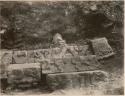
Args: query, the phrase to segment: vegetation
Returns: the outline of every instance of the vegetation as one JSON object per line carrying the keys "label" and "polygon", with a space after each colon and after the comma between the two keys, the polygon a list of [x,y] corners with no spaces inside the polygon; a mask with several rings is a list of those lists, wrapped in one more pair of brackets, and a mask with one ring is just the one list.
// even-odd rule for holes
{"label": "vegetation", "polygon": [[[111,42],[112,43],[117,40],[121,40],[123,28],[123,1],[74,1],[46,2],[2,2],[1,0],[0,4],[1,12],[0,21],[2,22],[0,26],[2,29],[6,24],[7,28],[7,29],[6,33],[2,36],[3,40],[2,44],[2,48],[7,49],[28,49],[45,48],[49,47],[50,42],[51,44],[53,34],[57,32],[62,34],[65,39],[66,39],[67,43],[72,43],[82,41],[88,38],[91,39],[91,38],[100,37],[107,37]],[[121,41],[117,41],[118,45]]]}

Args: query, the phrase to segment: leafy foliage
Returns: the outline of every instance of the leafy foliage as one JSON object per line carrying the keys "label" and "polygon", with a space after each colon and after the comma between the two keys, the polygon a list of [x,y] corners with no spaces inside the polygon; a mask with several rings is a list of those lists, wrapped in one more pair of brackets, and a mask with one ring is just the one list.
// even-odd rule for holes
{"label": "leafy foliage", "polygon": [[[93,38],[96,34],[97,36],[95,37],[110,35],[107,33],[111,33],[115,27],[113,26],[118,27],[119,23],[123,28],[123,1],[61,1],[59,2],[55,1],[51,2],[47,1],[41,2],[28,2],[24,1],[26,2],[0,2],[1,14],[1,16],[5,18],[4,22],[5,21],[9,21],[8,26],[9,28],[8,35],[10,31],[14,33],[15,37],[14,35],[13,41],[12,48],[16,48],[15,44],[17,44],[18,39],[21,38],[19,41],[23,43],[21,44],[25,46],[19,47],[20,48],[26,48],[40,45],[39,48],[42,44],[41,43],[45,44],[49,44],[51,42],[53,34],[57,32],[62,34],[68,43],[72,43],[80,39]],[[119,28],[118,32],[119,34],[121,32]],[[22,34],[22,36],[18,36],[18,34]],[[8,42],[7,40],[4,42]],[[107,27],[104,26],[109,26]],[[97,34],[102,34],[100,35]]]}

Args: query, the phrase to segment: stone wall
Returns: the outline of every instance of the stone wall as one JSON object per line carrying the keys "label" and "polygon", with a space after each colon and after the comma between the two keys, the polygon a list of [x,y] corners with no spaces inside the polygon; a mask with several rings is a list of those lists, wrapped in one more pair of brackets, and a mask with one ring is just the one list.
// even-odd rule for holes
{"label": "stone wall", "polygon": [[[68,45],[64,47],[61,48],[59,47],[47,49],[29,50],[20,50],[6,51],[2,50],[0,54],[1,60],[1,61],[0,65],[2,70],[0,74],[1,76],[1,78],[7,78],[9,84],[14,85],[14,86],[17,84],[24,86],[22,84],[26,85],[31,83],[31,84],[35,82],[40,82],[42,78],[41,76],[42,74],[46,74],[46,79],[48,83],[46,84],[50,85],[52,84],[53,86],[51,87],[54,87],[54,82],[57,82],[57,86],[61,86],[63,78],[65,78],[64,81],[64,85],[66,82],[66,86],[75,86],[71,84],[76,84],[76,86],[80,86],[84,85],[84,83],[77,82],[78,80],[82,80],[88,83],[92,79],[92,82],[98,81],[99,80],[93,79],[93,75],[94,76],[96,76],[94,78],[107,78],[107,76],[104,72],[100,71],[101,69],[101,65],[99,61],[98,60],[101,53],[101,59],[106,57],[108,57],[112,55],[113,51],[109,44],[108,43],[105,38],[99,38],[101,39],[97,39],[91,40],[92,48],[94,52],[94,54],[91,49],[90,51],[90,46],[88,45],[82,45],[84,46],[78,45],[70,46]],[[103,54],[105,51],[109,53]],[[92,74],[88,71],[93,71]],[[73,79],[74,77],[76,81],[71,80]],[[70,82],[69,85],[67,85],[67,82]],[[95,72],[98,70],[99,70],[99,72]],[[53,78],[51,81],[50,78]],[[87,79],[88,77],[89,75],[89,79]],[[99,81],[103,81],[102,79]],[[75,83],[79,83],[78,85]],[[103,41],[98,41],[101,40]],[[75,72],[75,76],[74,74]]]}
{"label": "stone wall", "polygon": [[41,61],[42,60],[54,58],[59,57],[66,57],[70,56],[71,57],[75,55],[85,56],[91,54],[93,54],[89,51],[89,47],[88,45],[78,46],[80,45],[76,46],[78,45],[74,46],[67,46],[65,51],[62,55],[62,48],[57,48],[59,47],[55,48],[46,49],[30,50],[10,50],[8,51],[4,50],[6,51],[2,50],[0,52],[1,60],[1,64],[19,64],[23,63],[21,64],[26,63],[36,63]]}
{"label": "stone wall", "polygon": [[55,58],[47,60],[44,60],[40,62],[42,67],[42,73],[46,74],[55,73],[63,73],[76,72],[87,71],[92,70],[96,70],[100,69],[100,64],[97,59],[95,55],[90,55],[88,56],[81,56],[69,57],[59,58]]}

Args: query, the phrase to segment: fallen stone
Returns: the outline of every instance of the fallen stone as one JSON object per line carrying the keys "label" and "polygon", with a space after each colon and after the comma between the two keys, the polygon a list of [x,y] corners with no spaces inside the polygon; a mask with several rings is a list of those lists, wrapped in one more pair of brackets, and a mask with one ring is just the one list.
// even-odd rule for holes
{"label": "fallen stone", "polygon": [[8,76],[8,83],[13,85],[14,84],[29,83],[36,82],[40,80],[41,76],[41,71],[40,64],[38,63],[30,63],[28,64],[15,64],[9,65],[7,70]]}
{"label": "fallen stone", "polygon": [[20,64],[27,63],[27,51],[23,50],[24,51],[14,51],[13,54],[13,64]]}
{"label": "fallen stone", "polygon": [[83,88],[88,87],[92,85],[95,85],[100,82],[106,82],[108,78],[108,74],[106,72],[98,70],[99,71],[90,71],[80,72],[64,73],[51,74],[47,74],[47,80],[46,78],[48,86],[53,90],[66,89],[79,88]]}
{"label": "fallen stone", "polygon": [[99,38],[97,39],[91,40],[92,45],[93,49],[94,52],[98,59],[101,59],[109,57],[113,55],[114,55],[113,49],[111,47],[108,43],[107,39],[105,38]]}
{"label": "fallen stone", "polygon": [[78,72],[82,71],[95,70],[100,69],[100,64],[96,58],[96,56],[94,55],[91,55],[87,56],[81,56],[71,57],[65,58],[67,57],[61,58],[54,58],[52,59],[44,60],[40,62],[42,67],[42,73],[46,74],[51,73],[58,73],[73,72]]}

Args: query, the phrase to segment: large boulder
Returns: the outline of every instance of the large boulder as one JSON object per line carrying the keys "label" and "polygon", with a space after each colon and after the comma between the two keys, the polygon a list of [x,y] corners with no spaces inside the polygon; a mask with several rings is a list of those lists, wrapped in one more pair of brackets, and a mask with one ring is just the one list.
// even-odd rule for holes
{"label": "large boulder", "polygon": [[94,55],[91,55],[87,56],[81,56],[71,57],[57,58],[47,59],[40,62],[42,67],[42,72],[47,74],[50,73],[58,73],[73,72],[77,72],[81,71],[94,70],[100,69],[100,64],[96,58],[96,56]]}
{"label": "large boulder", "polygon": [[9,65],[7,70],[8,76],[8,83],[12,85],[21,84],[30,84],[31,82],[31,84],[35,82],[39,82],[41,78],[41,71],[40,64],[38,63],[30,63],[28,64],[15,64]]}
{"label": "large boulder", "polygon": [[100,38],[91,40],[93,50],[98,59],[101,59],[109,57],[113,55],[114,55],[113,49],[111,47],[108,43],[107,39],[104,37],[105,38]]}
{"label": "large boulder", "polygon": [[46,78],[48,86],[53,90],[66,89],[79,88],[83,88],[88,87],[92,85],[93,85],[97,86],[95,85],[100,82],[104,82],[108,80],[108,74],[106,72],[98,70],[99,71],[91,71],[79,72],[63,73],[51,74],[47,74],[47,80]]}

